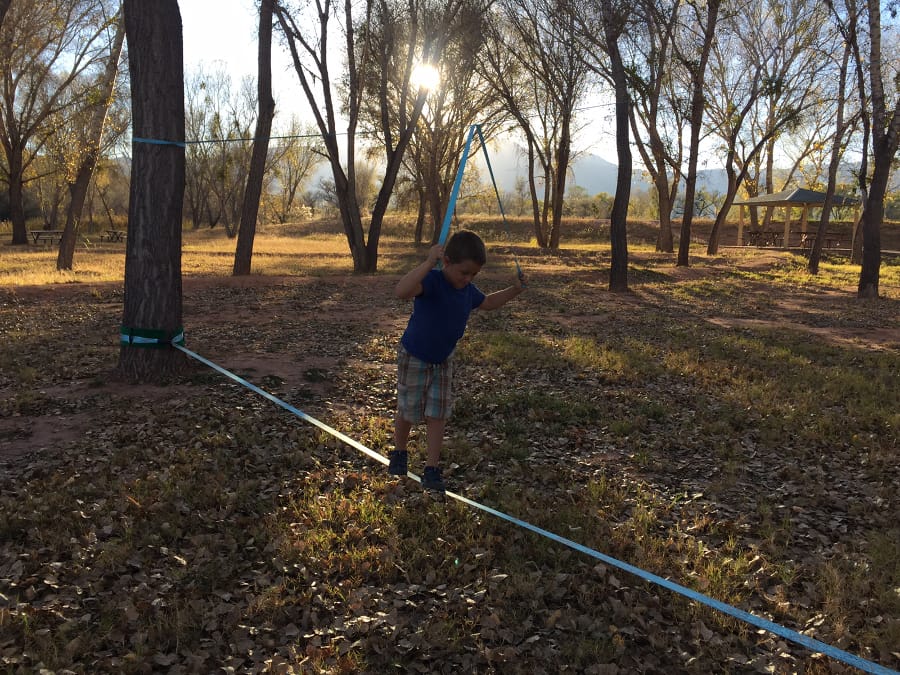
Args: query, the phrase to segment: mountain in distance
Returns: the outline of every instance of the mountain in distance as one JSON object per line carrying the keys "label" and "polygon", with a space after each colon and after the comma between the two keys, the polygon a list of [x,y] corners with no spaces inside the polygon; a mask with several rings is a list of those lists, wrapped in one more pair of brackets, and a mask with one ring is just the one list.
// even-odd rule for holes
{"label": "mountain in distance", "polygon": [[[611,195],[615,193],[618,169],[617,165],[591,153],[579,153],[571,165],[568,187],[576,185],[584,189],[589,196],[604,193]],[[500,190],[514,192],[518,178],[527,178],[527,160],[518,147],[511,143],[507,143],[498,148],[488,146],[491,165]],[[727,179],[724,169],[708,169],[698,171],[698,185],[712,192],[724,193],[727,187]],[[632,190],[649,190],[652,184],[644,174],[642,163],[638,160],[634,165],[632,176]],[[483,154],[480,150],[477,155],[472,154],[467,162],[477,165],[483,181],[489,178]]]}

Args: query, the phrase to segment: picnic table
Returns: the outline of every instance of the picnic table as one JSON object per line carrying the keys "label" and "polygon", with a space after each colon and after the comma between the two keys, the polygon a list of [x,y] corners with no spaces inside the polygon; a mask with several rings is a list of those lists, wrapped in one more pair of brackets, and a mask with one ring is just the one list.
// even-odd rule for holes
{"label": "picnic table", "polygon": [[764,231],[751,231],[747,233],[749,246],[776,246],[779,242],[779,237],[784,235],[774,230],[766,230]]}
{"label": "picnic table", "polygon": [[53,245],[59,242],[62,238],[63,234],[63,230],[33,230],[29,232],[33,240],[34,244],[44,244]]}
{"label": "picnic table", "polygon": [[110,242],[120,242],[124,241],[127,235],[125,230],[107,229],[106,234],[101,236],[101,239],[105,239]]}
{"label": "picnic table", "polygon": [[[828,232],[825,236],[823,243],[823,248],[840,248],[842,238],[841,234]],[[808,248],[812,248],[816,240],[817,236],[817,232],[806,232],[801,234],[801,246]]]}

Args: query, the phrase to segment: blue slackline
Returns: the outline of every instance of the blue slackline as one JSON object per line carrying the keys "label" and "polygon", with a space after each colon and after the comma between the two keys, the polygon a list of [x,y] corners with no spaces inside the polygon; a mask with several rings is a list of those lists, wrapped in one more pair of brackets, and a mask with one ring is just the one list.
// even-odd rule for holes
{"label": "blue slackline", "polygon": [[[806,648],[875,675],[900,675],[898,671],[893,670],[815,639],[771,621],[737,608],[627,563],[505,513],[452,492],[447,491],[446,495],[453,499],[568,547],[649,582],[700,603],[748,624],[779,636]],[[177,343],[171,343],[171,346],[265,398],[305,421],[328,433],[384,465],[389,463],[388,458],[296,408],[235,374]],[[420,483],[420,476],[410,473],[409,477]]]}
{"label": "blue slackline", "polygon": [[[481,145],[500,211],[507,234],[511,237],[511,230],[503,206],[501,197],[492,167],[485,140],[480,125],[474,124],[470,126],[457,172],[448,203],[438,241],[442,245],[446,242],[460,189],[473,138],[477,134]],[[513,259],[518,276],[522,278],[522,272],[517,258],[513,252]]]}

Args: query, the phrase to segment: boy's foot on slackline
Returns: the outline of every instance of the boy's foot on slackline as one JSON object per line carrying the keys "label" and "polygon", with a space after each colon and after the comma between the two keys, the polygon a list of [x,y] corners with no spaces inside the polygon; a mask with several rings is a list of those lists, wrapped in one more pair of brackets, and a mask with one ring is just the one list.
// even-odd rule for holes
{"label": "boy's foot on slackline", "polygon": [[388,453],[389,463],[389,474],[397,476],[406,476],[408,469],[408,451],[393,450]]}
{"label": "boy's foot on slackline", "polygon": [[446,489],[445,484],[441,475],[441,468],[426,465],[421,481],[423,488],[433,496],[438,496],[443,497]]}

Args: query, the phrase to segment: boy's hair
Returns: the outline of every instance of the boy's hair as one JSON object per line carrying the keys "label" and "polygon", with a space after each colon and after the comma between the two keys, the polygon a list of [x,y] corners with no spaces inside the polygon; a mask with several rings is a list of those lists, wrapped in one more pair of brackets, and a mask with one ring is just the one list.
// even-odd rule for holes
{"label": "boy's hair", "polygon": [[450,263],[456,264],[465,261],[470,260],[481,266],[485,265],[486,259],[486,252],[484,243],[478,235],[473,232],[465,230],[461,230],[452,235],[448,241],[444,249],[444,255],[449,259]]}

